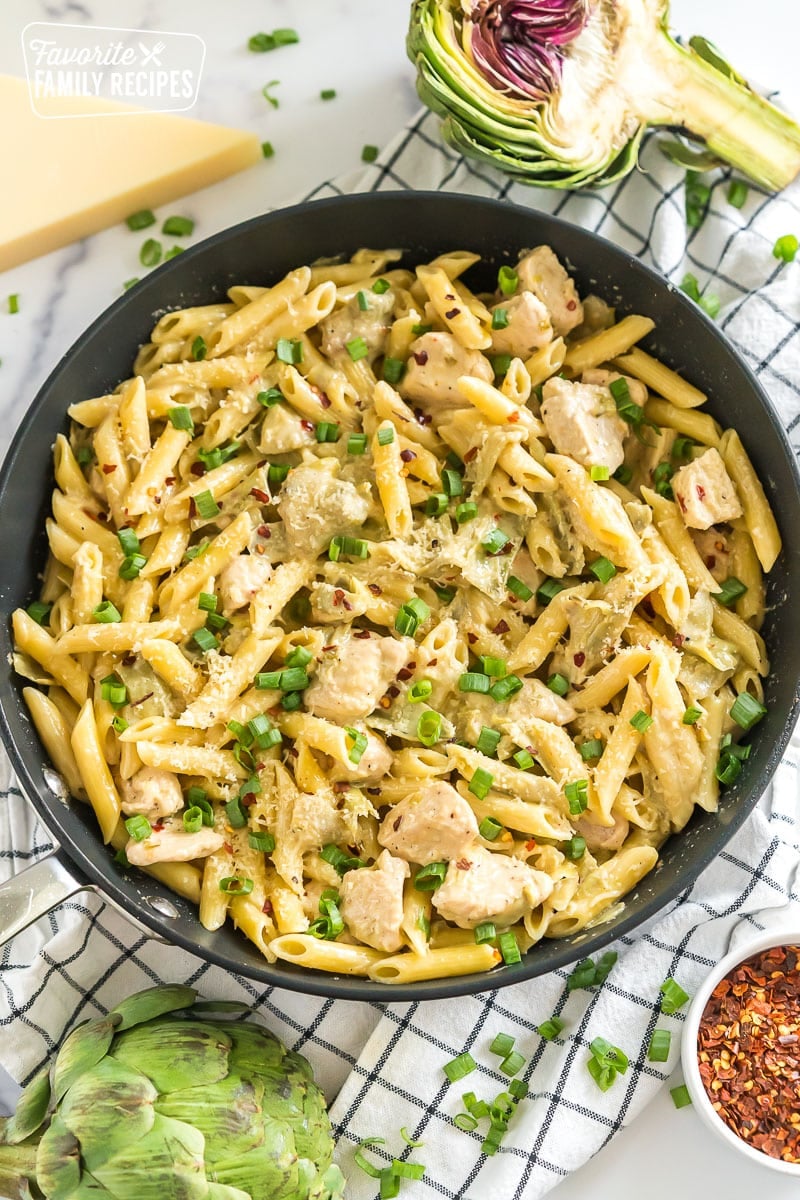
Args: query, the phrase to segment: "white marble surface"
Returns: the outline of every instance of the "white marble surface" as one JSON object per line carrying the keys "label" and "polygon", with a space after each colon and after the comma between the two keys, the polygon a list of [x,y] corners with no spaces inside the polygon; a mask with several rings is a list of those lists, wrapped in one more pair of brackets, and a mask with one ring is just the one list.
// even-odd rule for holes
{"label": "white marble surface", "polygon": [[[188,214],[196,220],[194,241],[267,208],[290,202],[324,180],[358,165],[363,144],[383,145],[417,108],[411,70],[404,53],[407,0],[209,0],[2,0],[0,7],[0,73],[23,74],[19,32],[29,21],[42,20],[196,32],[206,39],[208,54],[195,117],[251,128],[275,145],[275,157],[229,180],[169,206],[169,211]],[[122,281],[142,272],[137,256],[143,237],[120,226],[0,276],[0,455],[41,382],[83,328],[119,294]],[[601,1200],[673,1200],[717,1193],[729,1200],[743,1200],[761,1192],[775,1200],[797,1196],[796,1183],[750,1164],[710,1138],[691,1109],[675,1110],[665,1087],[646,1112],[585,1168],[555,1190],[557,1200],[579,1200],[590,1195]],[[711,0],[674,0],[672,25],[686,35],[701,31],[719,44],[740,69],[771,88],[779,87],[788,107],[800,112],[800,76],[797,69],[798,0]],[[245,42],[252,33],[284,26],[297,27],[302,42],[265,56],[248,53]],[[259,93],[262,83],[278,77],[279,110],[270,109]],[[4,164],[0,207],[13,188],[13,164]],[[7,316],[4,296],[20,293],[20,314]],[[334,102],[321,102],[318,93],[329,86],[338,90]]]}

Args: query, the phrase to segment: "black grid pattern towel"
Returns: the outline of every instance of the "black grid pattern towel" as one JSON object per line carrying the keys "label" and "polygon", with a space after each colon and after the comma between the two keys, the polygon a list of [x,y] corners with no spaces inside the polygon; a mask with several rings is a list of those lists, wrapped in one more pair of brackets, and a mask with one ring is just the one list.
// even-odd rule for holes
{"label": "black grid pattern towel", "polygon": [[[676,1065],[681,1017],[659,1015],[659,984],[672,975],[690,992],[744,930],[800,918],[800,896],[793,886],[800,839],[799,746],[795,742],[758,810],[691,890],[642,934],[619,943],[620,961],[600,991],[566,991],[566,971],[517,987],[450,1002],[373,1005],[325,1001],[258,987],[148,939],[92,894],[72,900],[7,947],[0,962],[0,1062],[19,1080],[29,1079],[69,1024],[109,1009],[121,996],[164,978],[192,981],[208,996],[252,1000],[279,1036],[308,1055],[331,1099],[351,1200],[374,1200],[376,1184],[353,1167],[353,1148],[364,1136],[382,1135],[387,1144],[372,1151],[378,1159],[411,1154],[398,1133],[402,1125],[427,1144],[415,1156],[428,1164],[424,1180],[406,1183],[403,1195],[534,1200],[590,1157],[641,1110]],[[726,204],[727,176],[716,181],[706,222],[687,236],[683,210],[683,172],[667,163],[651,140],[644,148],[641,170],[612,189],[592,195],[530,191],[486,170],[476,170],[440,145],[435,118],[421,113],[366,171],[315,190],[314,198],[349,191],[417,187],[477,193],[539,206],[603,234],[677,281],[689,270],[721,297],[720,325],[761,378],[791,432],[800,439],[800,264],[780,265],[770,253],[777,236],[800,229],[800,188],[796,185],[774,199],[752,188],[742,211]],[[526,1057],[531,1096],[518,1110],[500,1154],[483,1160],[478,1133],[461,1133],[451,1124],[465,1089],[490,1098],[508,1085],[487,1045],[499,1030],[511,1032]],[[5,766],[0,797],[0,876],[21,870],[50,847]],[[599,1092],[586,1069],[589,1041],[605,1035],[628,1053],[632,1067],[607,1093]],[[469,1048],[480,1065],[462,1084],[448,1085],[440,1065]],[[675,1034],[668,1063],[648,1063],[646,1051],[655,1023]],[[543,1042],[534,1027],[555,1012],[566,1022],[562,1038]]]}

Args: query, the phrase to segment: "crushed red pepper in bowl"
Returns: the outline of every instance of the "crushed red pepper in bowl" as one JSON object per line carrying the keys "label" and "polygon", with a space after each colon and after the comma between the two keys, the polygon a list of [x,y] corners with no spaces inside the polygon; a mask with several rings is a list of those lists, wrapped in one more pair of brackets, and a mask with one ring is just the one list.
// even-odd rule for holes
{"label": "crushed red pepper in bowl", "polygon": [[[800,938],[777,945],[766,945],[763,937],[749,957],[727,956],[709,981],[713,986],[697,997],[698,1009],[688,1014],[684,1051],[684,1067],[690,1082],[702,1088],[701,1100],[708,1102],[704,1115],[713,1125],[723,1121],[729,1141],[732,1133],[741,1148],[768,1164],[800,1175]],[[690,1047],[694,1062],[689,1064],[687,1051]]]}

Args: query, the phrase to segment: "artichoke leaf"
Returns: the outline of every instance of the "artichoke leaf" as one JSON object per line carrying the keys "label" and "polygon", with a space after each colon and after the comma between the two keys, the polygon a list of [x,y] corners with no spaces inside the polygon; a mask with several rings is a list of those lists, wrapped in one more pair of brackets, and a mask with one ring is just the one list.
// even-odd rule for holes
{"label": "artichoke leaf", "polygon": [[251,1200],[250,1193],[231,1186],[214,1182],[208,1184],[207,1200]]}
{"label": "artichoke leaf", "polygon": [[129,1144],[93,1172],[97,1180],[118,1200],[205,1200],[208,1188],[204,1160],[204,1139],[202,1133],[190,1126],[156,1113],[151,1130],[141,1138]]}
{"label": "artichoke leaf", "polygon": [[15,1145],[23,1141],[31,1134],[40,1127],[46,1116],[51,1093],[49,1073],[49,1067],[44,1067],[34,1076],[21,1093],[14,1113],[0,1128],[0,1144]]}
{"label": "artichoke leaf", "polygon": [[137,1026],[120,1034],[114,1043],[113,1056],[133,1069],[143,1069],[160,1093],[204,1085],[212,1085],[225,1078],[228,1072],[228,1056],[232,1045],[231,1038],[220,1026],[209,1023],[171,1020],[167,1017]]}
{"label": "artichoke leaf", "polygon": [[205,1160],[210,1169],[218,1160],[245,1154],[262,1143],[262,1106],[264,1094],[264,1081],[258,1078],[247,1080],[233,1072],[225,1078],[209,1086],[198,1086],[168,1092],[155,1101],[155,1109],[160,1114],[192,1125],[203,1134],[205,1141]]}
{"label": "artichoke leaf", "polygon": [[84,1169],[81,1174],[80,1184],[67,1195],[64,1200],[116,1200],[113,1196],[91,1173]]}
{"label": "artichoke leaf", "polygon": [[299,1188],[300,1175],[298,1158],[290,1128],[283,1121],[266,1119],[264,1123],[264,1138],[261,1146],[240,1157],[231,1156],[214,1164],[208,1175],[215,1181],[248,1191],[253,1200],[290,1200],[294,1197],[303,1194]]}
{"label": "artichoke leaf", "polygon": [[54,1066],[52,1088],[54,1102],[58,1103],[70,1087],[87,1071],[96,1065],[108,1052],[120,1019],[118,1014],[110,1013],[105,1016],[83,1024],[69,1034],[58,1053]]}
{"label": "artichoke leaf", "polygon": [[344,1176],[341,1170],[337,1164],[332,1164],[325,1172],[321,1181],[325,1191],[321,1193],[320,1200],[343,1200],[346,1181]]}
{"label": "artichoke leaf", "polygon": [[66,1127],[79,1141],[84,1162],[90,1172],[94,1172],[111,1157],[142,1138],[151,1130],[155,1117],[153,1106],[159,1094],[143,1071],[132,1069],[108,1055],[93,1068],[82,1075],[68,1090],[59,1108],[59,1114]]}
{"label": "artichoke leaf", "polygon": [[197,993],[195,989],[187,986],[175,984],[144,989],[128,997],[115,1007],[112,1011],[120,1015],[121,1019],[119,1030],[121,1032],[144,1022],[191,1005],[196,1001]]}
{"label": "artichoke leaf", "polygon": [[266,1073],[278,1075],[282,1072],[282,1063],[287,1052],[278,1039],[268,1029],[252,1024],[241,1024],[237,1023],[230,1028],[232,1048],[229,1058],[230,1070],[243,1078],[262,1076]]}
{"label": "artichoke leaf", "polygon": [[38,1186],[49,1200],[64,1200],[80,1182],[81,1169],[79,1144],[73,1133],[67,1129],[60,1117],[56,1113],[45,1131],[38,1145],[36,1160],[36,1181]]}
{"label": "artichoke leaf", "polygon": [[237,1001],[197,1001],[187,1009],[187,1015],[191,1017],[213,1013],[240,1013],[252,1011],[252,1005]]}

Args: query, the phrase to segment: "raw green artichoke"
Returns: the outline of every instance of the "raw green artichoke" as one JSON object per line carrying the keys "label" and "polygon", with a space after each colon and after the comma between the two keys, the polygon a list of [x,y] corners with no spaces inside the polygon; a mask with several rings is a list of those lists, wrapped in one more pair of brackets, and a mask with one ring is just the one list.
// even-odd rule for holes
{"label": "raw green artichoke", "polygon": [[708,147],[715,158],[732,164],[766,187],[779,190],[800,172],[800,125],[756,94],[704,38],[692,38],[688,46],[679,45],[668,33],[668,0],[413,0],[408,43],[408,53],[417,68],[419,97],[444,118],[443,135],[458,151],[498,167],[521,182],[561,188],[608,184],[634,169],[640,143],[648,125],[680,128]]}
{"label": "raw green artichoke", "polygon": [[14,1115],[0,1123],[0,1194],[16,1198],[44,1196],[48,1200],[339,1200],[345,1182],[332,1161],[333,1143],[325,1103],[306,1058],[286,1049],[269,1031],[253,1023],[205,1018],[205,1012],[242,1011],[246,1006],[197,1002],[197,993],[190,987],[174,985],[145,990],[130,997],[105,1016],[78,1027],[66,1038],[51,1067],[38,1074],[23,1092]]}

